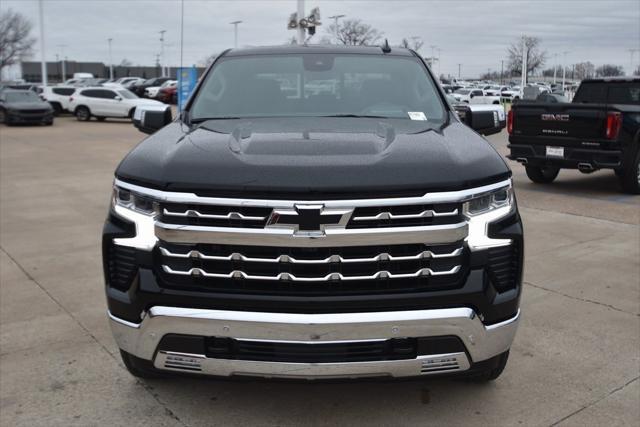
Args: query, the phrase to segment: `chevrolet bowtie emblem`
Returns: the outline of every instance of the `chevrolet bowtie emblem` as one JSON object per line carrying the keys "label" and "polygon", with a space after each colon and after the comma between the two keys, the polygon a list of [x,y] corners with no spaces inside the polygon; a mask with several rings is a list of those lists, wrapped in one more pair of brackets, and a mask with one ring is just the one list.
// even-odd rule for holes
{"label": "chevrolet bowtie emblem", "polygon": [[354,209],[327,209],[321,204],[296,204],[293,209],[274,209],[268,219],[266,226],[268,228],[280,228],[291,229],[297,235],[324,235],[326,228],[332,227],[344,229]]}

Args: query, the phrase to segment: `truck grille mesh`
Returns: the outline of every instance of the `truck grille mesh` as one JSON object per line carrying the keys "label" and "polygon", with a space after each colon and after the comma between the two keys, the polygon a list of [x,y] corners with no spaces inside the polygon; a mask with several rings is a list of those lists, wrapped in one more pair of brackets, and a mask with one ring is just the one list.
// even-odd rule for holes
{"label": "truck grille mesh", "polygon": [[156,271],[162,278],[163,286],[208,291],[261,294],[290,295],[338,295],[368,293],[403,292],[447,289],[457,287],[466,273],[463,268],[467,255],[461,241],[454,244],[428,246],[420,244],[404,245],[328,248],[294,248],[218,245],[209,244],[183,245],[161,242],[155,256]]}

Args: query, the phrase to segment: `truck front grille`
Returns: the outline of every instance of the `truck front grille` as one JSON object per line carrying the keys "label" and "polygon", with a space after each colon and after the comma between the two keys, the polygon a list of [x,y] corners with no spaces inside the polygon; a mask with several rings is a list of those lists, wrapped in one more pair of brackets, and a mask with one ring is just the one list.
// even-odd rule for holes
{"label": "truck front grille", "polygon": [[422,244],[379,246],[320,248],[297,248],[200,244],[196,245],[172,244],[162,241],[156,253],[156,269],[165,286],[206,291],[291,295],[339,295],[348,294],[423,291],[453,288],[459,286],[465,273],[464,269],[466,253],[462,241],[452,244],[427,246]]}
{"label": "truck front grille", "polygon": [[136,250],[134,248],[117,245],[111,243],[107,248],[108,252],[107,256],[108,262],[108,285],[122,291],[127,291],[129,288],[137,272]]}
{"label": "truck front grille", "polygon": [[518,280],[520,260],[519,260],[518,245],[509,245],[502,247],[492,248],[488,250],[488,271],[490,279],[497,291],[502,292],[515,288]]}
{"label": "truck front grille", "polygon": [[272,210],[271,208],[251,207],[240,207],[217,205],[192,205],[186,204],[166,203],[161,206],[161,211],[160,220],[165,223],[170,224],[204,226],[230,227],[251,228],[263,228]]}

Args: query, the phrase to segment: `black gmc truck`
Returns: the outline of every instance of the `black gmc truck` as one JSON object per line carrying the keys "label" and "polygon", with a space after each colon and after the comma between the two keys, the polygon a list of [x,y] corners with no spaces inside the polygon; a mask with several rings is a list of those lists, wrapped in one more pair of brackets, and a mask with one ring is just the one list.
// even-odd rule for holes
{"label": "black gmc truck", "polygon": [[600,169],[614,169],[624,191],[634,194],[640,194],[640,77],[620,77],[584,80],[579,87],[571,103],[539,103],[522,101],[513,105],[508,117],[510,158],[523,164],[530,179],[537,183],[550,183],[556,178],[561,168],[577,169],[584,173],[590,173]]}
{"label": "black gmc truck", "polygon": [[[287,46],[228,50],[207,69],[179,117],[172,119],[169,108],[144,107],[135,112],[134,124],[150,135],[124,158],[116,171],[111,207],[103,231],[103,259],[110,324],[125,365],[134,376],[149,377],[168,373],[320,379],[388,376],[461,375],[484,381],[496,379],[504,369],[519,320],[523,257],[523,233],[507,165],[485,139],[461,122],[423,60],[414,51],[384,47]],[[470,109],[463,116],[476,128],[491,134],[500,124],[494,113]]]}

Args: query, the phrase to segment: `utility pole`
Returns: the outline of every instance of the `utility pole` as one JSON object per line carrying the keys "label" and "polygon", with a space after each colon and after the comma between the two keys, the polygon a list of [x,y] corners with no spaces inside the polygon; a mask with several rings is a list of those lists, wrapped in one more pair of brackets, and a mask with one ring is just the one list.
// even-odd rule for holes
{"label": "utility pole", "polygon": [[527,79],[527,74],[528,64],[527,66],[528,57],[527,59],[528,53],[526,47],[526,40],[524,36],[522,38],[522,57],[521,80],[521,87],[522,93],[524,93],[524,89],[526,85]]}
{"label": "utility pole", "polygon": [[160,54],[160,59],[159,61],[161,69],[161,75],[164,76],[165,74],[165,70],[164,65],[165,67],[164,61],[165,63],[164,52],[164,35],[166,32],[166,30],[161,30],[160,32],[159,30],[160,36],[161,49]]}
{"label": "utility pole", "polygon": [[60,48],[60,55],[62,59],[62,81],[63,83],[66,79],[66,57],[64,54],[64,48],[68,46],[65,44],[58,44],[57,47]]}
{"label": "utility pole", "polygon": [[553,79],[553,83],[555,84],[557,83],[556,79],[557,69],[557,58],[558,54],[556,53],[554,53],[554,68]]}
{"label": "utility pole", "polygon": [[238,24],[242,23],[244,21],[238,20],[230,23],[230,24],[234,25],[234,48],[238,49]]}
{"label": "utility pole", "polygon": [[438,79],[441,74],[441,49],[439,48],[437,48],[438,54]]}
{"label": "utility pole", "polygon": [[634,49],[628,49],[630,53],[630,66],[628,75],[633,75],[634,69],[634,64],[633,60],[634,54],[635,52],[640,51],[640,49],[636,48],[632,48]]}
{"label": "utility pole", "polygon": [[110,76],[110,80],[113,80],[114,76],[113,69],[112,48],[112,38],[108,38],[107,41],[108,41],[109,55],[109,64]]}
{"label": "utility pole", "polygon": [[338,26],[338,20],[341,18],[345,17],[347,15],[341,14],[339,15],[335,15],[327,17],[330,19],[334,19],[334,24],[335,32],[334,30],[336,41],[336,45],[338,42],[338,33],[339,35]]}
{"label": "utility pole", "polygon": [[41,53],[41,69],[42,77],[41,81],[43,86],[47,86],[47,69],[45,55],[45,46],[44,31],[43,8],[43,0],[39,0],[39,21]]}
{"label": "utility pole", "polygon": [[297,18],[298,22],[297,33],[297,39],[298,45],[303,45],[305,41],[305,28],[299,24],[301,20],[305,18],[305,4],[304,0],[297,0]]}
{"label": "utility pole", "polygon": [[501,65],[500,82],[502,86],[504,83],[504,60],[501,60]]}
{"label": "utility pole", "polygon": [[458,78],[460,81],[461,77],[461,68],[462,64],[460,63],[456,64],[458,65]]}
{"label": "utility pole", "polygon": [[562,90],[563,92],[565,91],[565,87],[566,69],[566,56],[569,52],[568,51],[564,51],[563,54],[563,62],[562,66],[563,70],[562,77]]}

